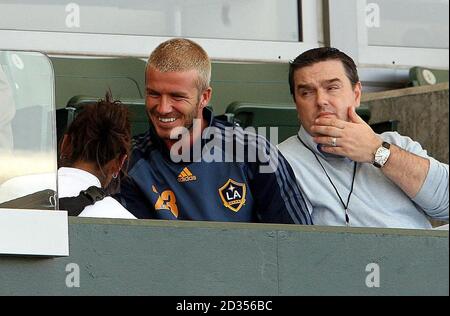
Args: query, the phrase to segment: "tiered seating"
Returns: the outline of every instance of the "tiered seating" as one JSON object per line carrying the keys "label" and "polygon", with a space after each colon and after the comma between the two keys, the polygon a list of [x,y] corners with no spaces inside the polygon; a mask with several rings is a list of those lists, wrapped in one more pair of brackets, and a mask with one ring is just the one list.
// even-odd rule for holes
{"label": "tiered seating", "polygon": [[134,58],[66,58],[52,57],[51,60],[55,71],[56,89],[57,119],[58,142],[59,142],[66,128],[71,122],[77,113],[85,104],[95,102],[100,98],[105,96],[106,91],[110,90],[113,94],[114,99],[120,99],[125,104],[129,106],[132,113],[132,126],[134,135],[148,128],[148,121],[145,112],[144,98],[145,92],[145,70],[146,62],[140,59]]}
{"label": "tiered seating", "polygon": [[410,69],[410,80],[412,86],[417,86],[432,85],[447,82],[449,82],[449,70],[441,70],[428,68],[418,67],[414,67]]}
{"label": "tiered seating", "polygon": [[[213,67],[213,101],[218,115],[224,112],[227,120],[245,128],[249,126],[258,127],[279,127],[279,142],[297,133],[299,127],[296,108],[292,102],[287,83],[287,65],[265,64],[235,64],[215,63]],[[66,127],[84,104],[95,102],[104,96],[107,90],[111,90],[115,99],[119,99],[130,108],[132,115],[132,135],[140,134],[148,129],[148,119],[145,109],[145,61],[134,58],[62,58],[52,57],[52,62],[55,70],[56,92],[58,139],[60,139]],[[378,132],[396,129],[397,122],[383,122],[372,126]],[[368,122],[370,118],[370,109],[363,105],[356,112]],[[229,102],[240,95],[245,102]]]}
{"label": "tiered seating", "polygon": [[[130,110],[131,114],[132,134],[135,135],[146,132],[149,127],[149,122],[145,107],[145,103],[144,99],[121,99],[120,101]],[[83,96],[79,95],[73,97],[68,101],[66,109],[72,109],[75,113],[81,109],[84,105],[93,103],[97,102],[98,98],[87,96]]]}
{"label": "tiered seating", "polygon": [[[256,127],[278,127],[278,141],[281,142],[293,135],[297,134],[299,127],[297,111],[295,105],[291,104],[263,104],[240,102],[233,102],[227,107],[226,116],[229,121],[244,128],[251,126]],[[370,112],[368,108],[364,106],[359,107],[356,112],[366,121],[369,121],[370,117]],[[267,135],[269,138],[269,129],[267,129]]]}

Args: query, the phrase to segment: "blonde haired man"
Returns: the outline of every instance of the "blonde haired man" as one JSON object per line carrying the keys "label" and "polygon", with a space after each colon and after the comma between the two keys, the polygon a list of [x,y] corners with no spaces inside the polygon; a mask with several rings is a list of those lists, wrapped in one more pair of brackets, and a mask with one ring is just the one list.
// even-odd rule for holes
{"label": "blonde haired man", "polygon": [[[138,218],[193,220],[311,224],[311,218],[295,179],[292,169],[274,147],[263,138],[242,131],[238,131],[228,124],[215,119],[212,112],[206,107],[211,99],[212,91],[210,86],[211,62],[206,52],[195,42],[185,39],[173,39],[159,45],[150,56],[146,69],[146,106],[151,125],[150,131],[136,139],[129,168],[129,179],[123,183],[119,198],[123,205]],[[263,162],[259,157],[253,161],[246,153],[259,151],[258,143],[272,154],[269,160]],[[271,172],[261,171],[264,163],[268,163],[272,167]],[[257,140],[256,142],[247,141],[251,137]],[[224,149],[225,142],[232,145]],[[244,154],[237,149],[243,149]]]}

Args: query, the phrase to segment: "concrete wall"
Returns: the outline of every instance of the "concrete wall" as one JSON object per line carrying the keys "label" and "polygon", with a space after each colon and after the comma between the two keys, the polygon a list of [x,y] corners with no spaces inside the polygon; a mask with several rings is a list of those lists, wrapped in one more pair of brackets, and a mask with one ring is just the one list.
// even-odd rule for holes
{"label": "concrete wall", "polygon": [[[382,295],[449,295],[449,262],[448,231],[431,231],[314,227],[286,225],[231,224],[200,222],[177,222],[134,220],[116,220],[71,218],[69,226],[70,256],[65,258],[40,258],[0,257],[0,295],[207,295]],[[366,287],[366,266],[374,262],[380,266],[380,288],[370,288]],[[65,266],[70,263],[76,263],[80,268],[80,288],[67,288],[65,281],[68,273]]]}
{"label": "concrete wall", "polygon": [[390,120],[399,120],[399,126],[398,130],[400,134],[408,136],[422,144],[423,147],[428,150],[430,155],[442,162],[449,163],[449,83],[438,84],[440,85],[410,88],[377,93],[365,94],[362,101],[369,106],[371,113],[371,118],[370,123],[375,123]]}

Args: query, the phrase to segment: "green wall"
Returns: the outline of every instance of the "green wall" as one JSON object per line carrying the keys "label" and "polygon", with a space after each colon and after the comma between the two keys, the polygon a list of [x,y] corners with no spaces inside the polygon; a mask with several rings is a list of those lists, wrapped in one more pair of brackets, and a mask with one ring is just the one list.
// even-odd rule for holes
{"label": "green wall", "polygon": [[[0,295],[199,295],[388,295],[449,295],[448,232],[430,231],[313,227],[286,225],[274,225],[197,222],[177,222],[134,220],[116,220],[71,218],[69,227],[70,257],[49,259],[39,258],[0,257]],[[77,263],[80,268],[80,288],[66,288],[65,281],[68,274],[65,270],[68,263]],[[368,288],[365,281],[368,274],[365,270],[368,263],[377,263],[380,267],[380,288]]]}
{"label": "green wall", "polygon": [[263,63],[259,64],[253,63],[219,63],[215,62],[212,67],[212,80],[211,85],[213,89],[213,95],[211,103],[215,113],[220,114],[225,113],[226,107],[234,101],[268,104],[294,104],[289,91],[288,78],[289,65],[281,63],[277,64]]}
{"label": "green wall", "polygon": [[[56,102],[57,108],[65,107],[70,98],[77,95],[83,95],[97,97],[104,97],[106,89],[110,88],[116,98],[142,100],[145,92],[144,81],[145,61],[134,58],[114,58],[110,59],[98,58],[73,58],[51,57],[55,72],[56,90]],[[278,63],[228,63],[214,62],[212,66],[212,78],[211,85],[213,89],[213,95],[211,103],[216,114],[223,114],[227,106],[234,101],[268,103],[293,104],[288,85],[288,64]]]}

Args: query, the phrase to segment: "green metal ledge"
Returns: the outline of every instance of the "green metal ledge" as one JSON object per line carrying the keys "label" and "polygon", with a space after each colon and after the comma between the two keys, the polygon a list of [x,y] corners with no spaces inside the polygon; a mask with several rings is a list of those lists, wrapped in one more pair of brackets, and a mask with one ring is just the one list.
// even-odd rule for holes
{"label": "green metal ledge", "polygon": [[[13,257],[0,257],[0,295],[231,295],[273,296],[282,295],[449,295],[449,270],[448,231],[435,231],[351,228],[233,223],[192,222],[69,218],[70,256],[65,258],[45,259]],[[74,267],[79,267],[79,288],[73,284]]]}

